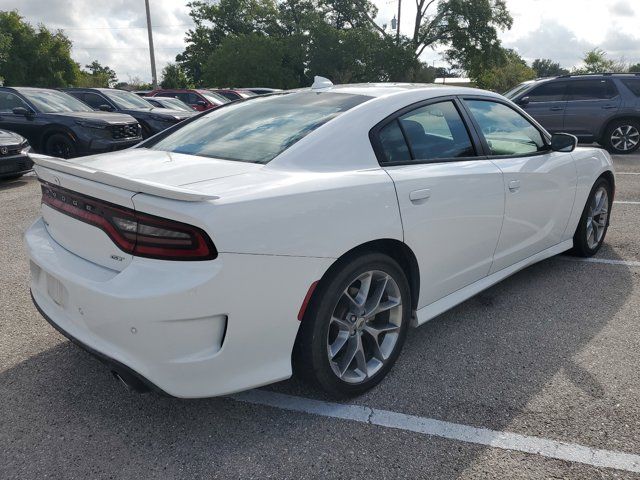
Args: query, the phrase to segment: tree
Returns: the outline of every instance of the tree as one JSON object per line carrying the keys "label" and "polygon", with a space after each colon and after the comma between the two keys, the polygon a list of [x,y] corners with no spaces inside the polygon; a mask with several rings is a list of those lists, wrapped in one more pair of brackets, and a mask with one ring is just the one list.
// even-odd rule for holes
{"label": "tree", "polygon": [[638,64],[631,65],[629,66],[628,71],[631,73],[640,73],[640,63],[636,63]]}
{"label": "tree", "polygon": [[535,78],[536,74],[532,68],[528,67],[525,62],[514,50],[508,49],[503,51],[503,58],[499,64],[486,70],[477,77],[476,81],[477,87],[496,91],[502,93],[524,81]]}
{"label": "tree", "polygon": [[116,73],[114,70],[107,66],[102,66],[96,59],[90,64],[85,66],[86,69],[88,69],[88,74],[96,79],[96,81],[101,83],[103,87],[111,87],[117,83],[118,81]]}
{"label": "tree", "polygon": [[170,63],[162,70],[162,78],[160,84],[161,88],[170,89],[190,88],[190,83],[182,67],[174,63]]}
{"label": "tree", "polygon": [[537,77],[550,77],[564,75],[569,74],[569,70],[562,68],[558,62],[554,62],[550,59],[535,59],[530,67],[535,71]]}
{"label": "tree", "polygon": [[578,68],[574,69],[573,73],[579,74],[598,73],[612,72],[613,73],[622,73],[627,72],[629,67],[623,61],[616,61],[609,59],[606,52],[598,48],[596,48],[584,54],[583,61],[583,66]]}
{"label": "tree", "polygon": [[74,85],[80,74],[80,69],[78,64],[72,60],[70,53],[71,49],[71,42],[62,31],[52,32],[42,25],[35,28],[28,23],[15,11],[0,11],[0,31],[2,35],[0,50],[0,76],[4,78],[5,85],[22,85],[48,87],[62,87]]}

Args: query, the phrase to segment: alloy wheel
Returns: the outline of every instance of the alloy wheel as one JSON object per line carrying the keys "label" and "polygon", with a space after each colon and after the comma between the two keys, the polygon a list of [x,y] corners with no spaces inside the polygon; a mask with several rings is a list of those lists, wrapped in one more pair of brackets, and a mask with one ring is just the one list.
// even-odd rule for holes
{"label": "alloy wheel", "polygon": [[621,125],[614,130],[611,135],[611,145],[619,151],[625,151],[634,150],[640,141],[640,133],[636,127],[632,125]]}
{"label": "alloy wheel", "polygon": [[333,311],[327,337],[327,355],[334,374],[343,381],[352,384],[362,383],[380,370],[390,358],[397,344],[403,319],[402,296],[395,280],[385,272],[376,270],[366,272],[355,278],[341,294]]}
{"label": "alloy wheel", "polygon": [[587,244],[590,249],[595,249],[602,240],[605,232],[608,220],[609,206],[608,194],[606,188],[601,185],[594,193],[590,202],[586,222],[586,236]]}

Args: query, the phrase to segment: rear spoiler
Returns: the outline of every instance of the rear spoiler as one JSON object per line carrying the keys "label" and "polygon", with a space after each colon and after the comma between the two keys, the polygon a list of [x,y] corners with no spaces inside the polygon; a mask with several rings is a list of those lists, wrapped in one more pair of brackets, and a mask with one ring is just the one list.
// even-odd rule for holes
{"label": "rear spoiler", "polygon": [[126,177],[87,167],[87,166],[73,163],[62,159],[39,154],[29,153],[29,156],[36,165],[35,170],[39,178],[40,176],[38,167],[44,167],[49,169],[87,179],[100,183],[120,188],[134,192],[146,194],[169,199],[193,202],[212,200],[218,199],[219,196],[209,195],[192,190],[179,187]]}

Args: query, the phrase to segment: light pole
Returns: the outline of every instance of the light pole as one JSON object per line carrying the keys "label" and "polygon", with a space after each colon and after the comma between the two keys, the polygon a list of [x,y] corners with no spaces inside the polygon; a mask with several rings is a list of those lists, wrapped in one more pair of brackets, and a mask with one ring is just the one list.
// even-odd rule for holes
{"label": "light pole", "polygon": [[401,1],[403,0],[398,0],[398,8],[397,21],[396,40],[398,44],[399,42],[400,30],[401,10]]}
{"label": "light pole", "polygon": [[145,0],[146,14],[148,35],[150,56],[151,67],[152,79],[152,85],[155,90],[157,87],[157,78],[154,49],[152,29],[150,13],[149,0]]}

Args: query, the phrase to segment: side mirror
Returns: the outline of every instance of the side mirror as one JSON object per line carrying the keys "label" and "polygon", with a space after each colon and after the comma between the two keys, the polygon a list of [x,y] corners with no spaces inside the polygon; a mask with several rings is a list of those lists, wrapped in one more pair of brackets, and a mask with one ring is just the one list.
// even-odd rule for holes
{"label": "side mirror", "polygon": [[200,100],[196,102],[196,105],[203,107],[206,107],[207,105],[206,101]]}
{"label": "side mirror", "polygon": [[565,133],[557,133],[552,135],[551,142],[551,150],[559,152],[572,152],[576,147],[578,143],[578,139],[573,135]]}
{"label": "side mirror", "polygon": [[524,96],[526,97],[523,97],[519,100],[518,100],[517,104],[521,106],[525,106],[529,104],[530,102],[530,97],[528,96]]}
{"label": "side mirror", "polygon": [[113,111],[115,109],[111,106],[106,104],[103,104],[98,107],[98,110],[102,111],[109,112]]}
{"label": "side mirror", "polygon": [[33,115],[32,111],[24,107],[16,107],[12,109],[13,114],[22,116],[29,117]]}

